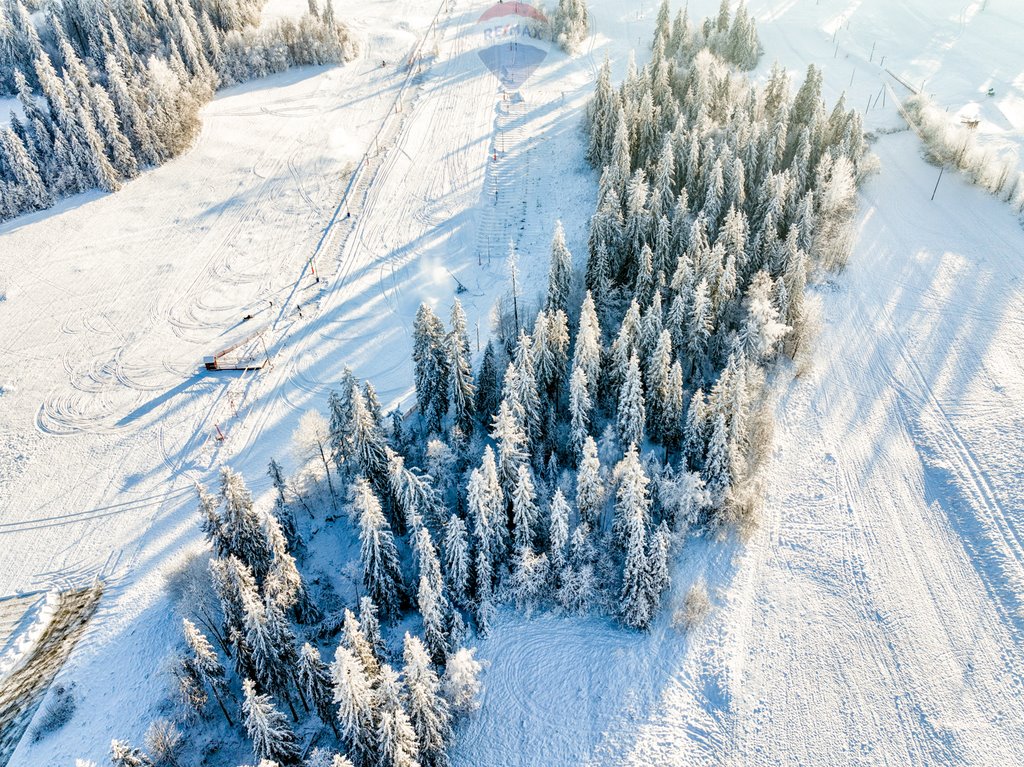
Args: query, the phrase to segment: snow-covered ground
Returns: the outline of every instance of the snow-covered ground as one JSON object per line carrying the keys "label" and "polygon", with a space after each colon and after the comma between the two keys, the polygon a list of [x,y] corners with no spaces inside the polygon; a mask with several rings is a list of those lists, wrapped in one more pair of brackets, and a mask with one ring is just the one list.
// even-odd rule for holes
{"label": "snow-covered ground", "polygon": [[[295,71],[223,92],[203,113],[204,128],[196,148],[109,196],[94,194],[72,198],[53,211],[16,220],[1,229],[7,298],[0,306],[4,328],[3,433],[1,534],[15,556],[2,560],[0,590],[9,591],[81,581],[100,573],[116,583],[66,674],[76,677],[84,711],[57,737],[22,746],[12,764],[65,761],[74,756],[102,757],[113,734],[139,740],[167,683],[154,666],[176,640],[162,591],[163,573],[196,542],[195,482],[210,482],[219,463],[229,460],[257,490],[266,489],[265,468],[272,455],[292,466],[289,439],[300,413],[320,407],[346,365],[375,382],[386,407],[407,400],[411,387],[409,324],[421,299],[432,301],[446,315],[458,278],[470,288],[462,298],[471,322],[487,340],[490,307],[504,287],[506,242],[517,241],[527,291],[539,289],[545,278],[548,246],[556,218],[566,218],[570,244],[580,253],[593,203],[593,174],[577,152],[579,115],[596,73],[594,59],[554,55],[523,92],[523,103],[508,103],[473,49],[473,26],[484,5],[455,6],[431,27],[436,9],[382,1],[367,14],[339,8],[363,40],[363,58],[343,68]],[[198,373],[202,358],[257,323],[267,323],[266,341],[274,365],[260,373]],[[314,265],[323,281],[315,284],[307,265],[356,168],[362,169]],[[138,714],[114,728],[109,713],[119,702]],[[406,83],[408,56],[427,33],[414,76]],[[548,179],[558,178],[561,194],[546,194]],[[401,112],[391,109],[404,83]]]}
{"label": "snow-covered ground", "polygon": [[[484,710],[465,730],[456,754],[461,765],[501,765],[514,753],[521,763],[554,765],[1013,764],[1024,762],[1024,725],[1017,714],[1024,686],[1024,471],[1021,466],[1024,359],[1019,340],[1024,311],[1021,254],[1024,234],[1008,207],[947,174],[933,203],[929,199],[938,171],[921,160],[917,138],[905,132],[882,137],[875,146],[883,171],[868,182],[861,199],[860,236],[848,269],[820,288],[826,319],[809,369],[796,378],[780,373],[776,443],[762,524],[747,544],[690,542],[678,558],[673,599],[677,604],[696,577],[706,577],[717,609],[705,625],[683,638],[664,613],[649,636],[629,637],[599,621],[507,619],[481,647],[481,657],[491,662]],[[751,3],[767,51],[761,73],[777,58],[799,77],[811,61],[822,67],[829,99],[844,91],[854,107],[892,80],[877,63],[912,82],[926,61],[935,95],[957,105],[977,97],[961,89],[940,97],[939,83],[988,82],[998,68],[1004,104],[1020,97],[1020,61],[1010,42],[1023,17],[1006,2],[967,14],[959,39],[944,37],[943,19],[960,19],[961,4],[825,3]],[[867,113],[868,129],[900,126],[890,100]],[[1020,146],[1020,120],[997,133],[1002,146]],[[712,10],[690,3],[693,15]]]}
{"label": "snow-covered ground", "polygon": [[[165,690],[156,665],[174,641],[161,573],[195,543],[194,486],[227,461],[261,491],[271,455],[291,466],[287,440],[301,413],[321,405],[345,364],[375,382],[386,406],[410,399],[409,326],[420,299],[446,315],[458,277],[470,322],[486,337],[490,307],[504,287],[506,243],[516,239],[530,290],[541,286],[552,224],[560,216],[579,260],[596,180],[583,163],[579,119],[597,63],[607,52],[621,77],[630,46],[644,59],[656,4],[592,2],[595,35],[575,59],[553,52],[523,90],[523,103],[507,103],[472,49],[471,24],[490,3],[457,1],[426,39],[424,71],[405,87],[402,113],[390,114],[407,72],[399,65],[427,31],[438,6],[399,0],[337,4],[363,42],[363,57],[346,67],[295,71],[223,92],[204,112],[204,129],[195,149],[110,195],[88,194],[0,227],[0,545],[0,594],[75,583],[102,571],[113,583],[68,669],[83,703],[65,731],[17,750],[12,765],[65,764],[78,755],[101,759],[112,735],[139,740]],[[604,620],[505,615],[480,652],[490,662],[483,710],[459,732],[458,765],[537,764],[1011,764],[1024,761],[1020,715],[1024,573],[1022,471],[1021,230],[1007,208],[949,173],[930,203],[936,170],[921,161],[915,137],[907,132],[883,136],[875,147],[884,167],[863,192],[860,237],[848,269],[821,289],[826,321],[810,370],[792,382],[781,376],[776,448],[763,523],[748,543],[691,541],[678,556],[675,601],[698,575],[708,579],[716,609],[704,626],[683,634],[663,615],[649,637],[625,633]],[[929,92],[952,112],[977,101],[990,141],[1020,147],[1024,122],[1024,81],[1016,48],[1023,17],[1012,0],[976,1],[750,2],[766,51],[762,74],[776,57],[799,78],[810,61],[822,66],[829,100],[844,90],[859,109],[895,74]],[[201,357],[255,323],[265,323],[273,367],[258,374],[197,374]],[[364,168],[315,263],[323,281],[314,285],[306,266],[356,167]],[[866,114],[868,129],[901,125],[891,100]],[[717,11],[718,2],[690,2],[691,18]],[[273,0],[267,15],[294,13],[295,2]]]}
{"label": "snow-covered ground", "polygon": [[16,98],[4,97],[0,97],[0,127],[9,126],[12,113],[20,119],[23,118],[24,113],[20,103]]}

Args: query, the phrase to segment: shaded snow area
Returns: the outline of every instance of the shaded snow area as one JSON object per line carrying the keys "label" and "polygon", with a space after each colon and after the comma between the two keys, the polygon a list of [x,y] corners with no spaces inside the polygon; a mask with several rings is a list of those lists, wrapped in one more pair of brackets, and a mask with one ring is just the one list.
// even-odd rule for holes
{"label": "shaded snow area", "polygon": [[[224,91],[203,110],[203,133],[192,150],[110,195],[87,193],[0,226],[0,596],[33,591],[0,614],[0,670],[26,653],[48,617],[44,592],[108,580],[100,607],[58,679],[74,681],[78,709],[67,726],[35,742],[25,737],[9,764],[15,767],[73,764],[76,756],[104,762],[112,736],[139,743],[169,694],[161,662],[179,642],[180,624],[169,614],[164,575],[199,545],[194,484],[212,485],[219,465],[231,465],[266,503],[270,457],[295,470],[288,442],[301,414],[324,406],[345,365],[375,384],[385,408],[412,405],[411,325],[421,300],[446,315],[459,280],[472,343],[487,338],[492,307],[507,286],[506,245],[515,240],[528,296],[542,289],[554,220],[562,219],[577,266],[582,266],[598,178],[583,160],[582,111],[605,53],[621,79],[631,46],[646,61],[657,8],[653,2],[592,1],[592,35],[574,58],[553,50],[516,101],[507,101],[475,52],[472,24],[491,3],[459,0],[431,26],[437,6],[404,0],[342,1],[334,6],[361,41],[361,57],[342,67],[297,70]],[[812,288],[822,304],[822,331],[806,364],[776,373],[776,429],[762,521],[747,542],[692,537],[676,552],[669,603],[648,635],[627,632],[608,619],[502,612],[478,654],[487,663],[482,709],[460,726],[452,755],[457,767],[501,765],[1024,765],[1024,472],[1023,231],[1009,208],[948,171],[930,202],[938,170],[925,162],[891,101],[873,102],[885,84],[907,95],[886,69],[956,112],[977,109],[985,142],[1019,150],[1024,139],[1024,78],[1019,50],[1024,15],[1015,1],[751,0],[765,51],[757,78],[777,59],[800,81],[809,62],[822,67],[829,105],[844,91],[874,132],[882,170],[862,188],[859,236],[847,269]],[[261,371],[202,373],[201,358],[259,325],[272,364]],[[712,612],[688,630],[672,618],[697,579],[706,581]],[[271,0],[268,17],[302,11],[294,0]],[[717,12],[717,1],[690,0],[691,19]],[[420,49],[411,75],[403,64]]]}
{"label": "shaded snow area", "polygon": [[9,125],[11,120],[11,116],[14,115],[19,119],[23,119],[24,115],[23,109],[20,103],[16,98],[6,97],[0,97],[0,128]]}

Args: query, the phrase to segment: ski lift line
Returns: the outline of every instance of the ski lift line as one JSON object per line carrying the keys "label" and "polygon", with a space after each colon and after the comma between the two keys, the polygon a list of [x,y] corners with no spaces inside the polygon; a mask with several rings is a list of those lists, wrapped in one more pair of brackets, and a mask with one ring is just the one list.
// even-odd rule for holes
{"label": "ski lift line", "polygon": [[[905,81],[889,69],[885,67],[885,71],[894,79],[917,96],[920,91],[910,84]],[[894,98],[897,96],[893,93]]]}
{"label": "ski lift line", "polygon": [[63,520],[72,521],[77,518],[104,512],[119,513],[126,511],[158,505],[183,495],[183,490],[173,490],[168,492],[93,508],[77,512],[71,512],[67,514],[55,515],[17,522],[11,522],[0,524],[0,533],[8,529],[38,522],[43,522]]}
{"label": "ski lift line", "polygon": [[[391,127],[395,116],[401,112],[403,100],[416,72],[410,69],[406,74],[391,107],[379,126],[367,150],[363,154],[352,172],[340,199],[313,252],[302,268],[286,299],[282,302],[277,316],[270,325],[270,331],[276,331],[280,323],[288,314],[288,310],[300,288],[308,268],[315,276],[315,258],[321,251],[326,250],[330,240],[337,230],[335,226],[342,210],[347,207],[348,202],[354,190],[363,183],[365,174],[370,166],[370,158],[378,154],[371,151],[373,147],[380,145],[380,140]],[[439,21],[441,13],[449,10],[449,0],[442,0],[429,26],[420,40],[415,52],[417,56],[421,55],[430,33],[439,31]],[[253,410],[251,404],[242,415],[236,416],[239,427],[244,427],[248,416]],[[212,437],[208,432],[204,439],[203,446],[211,442]],[[294,322],[285,328],[284,335],[289,335]],[[221,448],[215,444],[215,450],[219,453]],[[221,447],[227,440],[218,443]],[[212,416],[213,408],[207,416]]]}
{"label": "ski lift line", "polygon": [[[261,338],[263,333],[270,327],[268,322],[253,329],[244,335],[230,342],[226,346],[222,347],[212,355],[204,358],[204,365],[206,370],[240,369],[233,366],[229,368],[220,366],[218,362],[221,358],[245,345],[251,341]],[[261,361],[258,365],[254,363],[242,369],[247,369],[261,367],[265,364]]]}
{"label": "ski lift line", "polygon": [[[310,257],[303,266],[290,294],[282,304],[272,329],[276,329],[293,299],[308,269],[315,274],[315,260],[334,231],[335,225],[342,210],[346,206],[355,185],[361,181],[373,148],[380,146],[380,139],[394,115],[400,112],[402,100],[415,73],[414,69],[410,66],[390,108],[350,176],[342,195]],[[413,60],[419,59],[430,35],[438,30],[438,21],[442,13],[448,9],[449,0],[442,0],[427,29],[414,50],[410,55]]]}

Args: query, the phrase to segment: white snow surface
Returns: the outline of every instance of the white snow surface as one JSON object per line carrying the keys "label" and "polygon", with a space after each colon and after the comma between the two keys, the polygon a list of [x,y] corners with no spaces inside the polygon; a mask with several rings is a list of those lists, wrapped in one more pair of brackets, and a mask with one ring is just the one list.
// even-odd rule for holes
{"label": "white snow surface", "polygon": [[16,116],[21,120],[24,116],[24,112],[22,107],[17,98],[7,97],[0,97],[0,128],[10,125],[12,115]]}
{"label": "white snow surface", "polygon": [[[470,288],[462,300],[485,340],[492,303],[505,288],[505,246],[515,238],[530,292],[543,285],[552,223],[562,217],[579,264],[597,178],[584,164],[579,119],[599,59],[607,52],[620,78],[631,46],[644,61],[656,4],[591,2],[595,35],[575,59],[554,52],[523,90],[523,103],[507,103],[475,54],[469,28],[489,3],[458,1],[422,50],[431,58],[404,92],[402,113],[388,117],[406,73],[399,65],[427,30],[437,6],[400,0],[336,4],[363,42],[363,57],[345,67],[297,70],[223,92],[205,109],[203,133],[194,149],[110,195],[85,194],[0,228],[0,594],[66,585],[103,573],[113,584],[63,674],[76,681],[79,710],[66,728],[35,743],[24,740],[10,763],[17,767],[104,758],[111,736],[139,741],[166,693],[160,662],[178,639],[162,588],[164,572],[198,544],[193,483],[210,481],[221,462],[240,470],[257,491],[266,491],[265,466],[271,455],[294,467],[286,442],[302,412],[320,407],[345,364],[374,381],[386,406],[410,401],[409,326],[421,299],[447,315],[456,277]],[[671,603],[648,636],[624,632],[607,619],[504,613],[479,655],[489,662],[483,708],[457,733],[456,765],[1023,764],[1024,600],[1024,368],[1021,348],[1024,233],[1007,207],[948,172],[931,202],[937,170],[923,162],[912,132],[883,135],[874,146],[883,167],[861,193],[860,236],[848,268],[817,288],[824,306],[824,325],[808,370],[778,373],[777,428],[762,523],[747,542],[692,539],[677,553]],[[891,79],[878,62],[956,111],[977,104],[986,141],[1019,149],[1024,125],[1024,82],[1019,51],[1023,14],[1013,1],[751,0],[766,52],[759,74],[777,57],[799,80],[810,61],[823,67],[829,101],[844,90],[859,109]],[[200,358],[247,328],[238,321],[252,308],[260,310],[273,365],[260,373],[197,374]],[[698,576],[709,583],[714,612],[690,633],[670,626],[670,613]],[[315,261],[322,282],[313,284],[307,265],[356,167],[364,168]],[[868,129],[900,127],[892,101],[866,114]],[[691,1],[691,18],[717,11],[717,1]],[[273,0],[269,12],[294,13],[293,0]]]}

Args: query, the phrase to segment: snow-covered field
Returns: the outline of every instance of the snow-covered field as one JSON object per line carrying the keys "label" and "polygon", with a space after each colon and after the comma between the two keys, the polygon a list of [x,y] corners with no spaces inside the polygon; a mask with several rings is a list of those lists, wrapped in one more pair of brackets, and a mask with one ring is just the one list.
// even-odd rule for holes
{"label": "snow-covered field", "polygon": [[[472,50],[471,26],[489,2],[455,2],[428,34],[438,5],[378,0],[336,4],[363,42],[363,57],[342,68],[297,70],[223,92],[203,111],[204,132],[193,150],[111,195],[85,194],[0,229],[0,595],[78,583],[102,572],[113,584],[64,675],[76,679],[80,713],[56,736],[20,746],[11,765],[66,764],[79,755],[101,759],[113,735],[139,740],[165,690],[156,665],[176,639],[162,590],[162,572],[198,541],[193,487],[227,461],[260,491],[270,456],[293,466],[287,440],[303,411],[320,406],[345,365],[375,382],[385,406],[410,401],[409,327],[419,301],[430,300],[446,315],[458,277],[471,327],[486,337],[490,307],[504,288],[506,243],[516,239],[529,289],[541,286],[553,221],[563,218],[572,252],[581,259],[596,178],[584,165],[579,119],[597,64],[607,52],[620,78],[631,46],[643,62],[656,11],[655,3],[592,2],[594,36],[575,59],[553,52],[512,104]],[[930,203],[937,170],[922,162],[913,133],[884,134],[874,147],[883,168],[863,189],[859,240],[847,270],[819,288],[826,318],[811,366],[796,379],[780,372],[777,435],[763,522],[748,543],[693,540],[678,554],[675,601],[698,575],[707,578],[716,609],[704,625],[687,634],[671,627],[666,613],[648,636],[626,633],[603,620],[505,615],[479,651],[490,662],[483,710],[458,734],[457,764],[1011,764],[1024,762],[1024,731],[1019,710],[1024,680],[1024,510],[1021,230],[1008,208],[949,173]],[[846,91],[849,105],[861,108],[896,74],[955,110],[978,108],[986,141],[1018,149],[1024,140],[1024,77],[1017,47],[1024,19],[1013,0],[926,2],[751,1],[766,52],[759,73],[777,58],[799,79],[809,62],[823,67],[829,101]],[[273,366],[259,373],[198,374],[201,357],[256,323],[265,323]],[[319,285],[305,268],[356,167],[364,168],[316,260]],[[425,34],[423,71],[405,86],[400,114],[391,111],[407,74],[400,65]],[[865,114],[869,130],[902,125],[891,100]],[[691,18],[715,12],[717,2],[690,2]],[[267,15],[290,13],[293,3],[274,2]]]}

